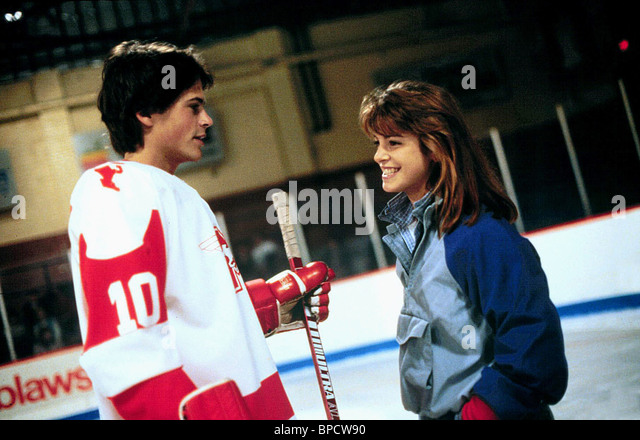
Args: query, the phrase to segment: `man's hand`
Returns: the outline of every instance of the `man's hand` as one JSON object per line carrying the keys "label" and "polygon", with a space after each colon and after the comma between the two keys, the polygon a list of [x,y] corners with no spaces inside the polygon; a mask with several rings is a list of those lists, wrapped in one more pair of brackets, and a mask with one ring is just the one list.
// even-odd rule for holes
{"label": "man's hand", "polygon": [[328,316],[330,281],[335,278],[335,273],[323,262],[312,262],[294,272],[290,270],[283,271],[266,281],[260,279],[247,282],[247,287],[265,334],[270,335],[277,332],[288,331],[304,327],[304,312],[301,305],[309,307],[312,314],[319,322],[326,320]]}

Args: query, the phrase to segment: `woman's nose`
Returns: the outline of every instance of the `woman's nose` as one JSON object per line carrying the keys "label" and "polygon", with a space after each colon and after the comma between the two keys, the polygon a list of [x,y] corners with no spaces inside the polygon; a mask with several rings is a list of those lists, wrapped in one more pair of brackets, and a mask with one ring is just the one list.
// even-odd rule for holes
{"label": "woman's nose", "polygon": [[378,146],[374,155],[374,162],[379,163],[383,162],[388,159],[388,155],[384,149],[380,146]]}

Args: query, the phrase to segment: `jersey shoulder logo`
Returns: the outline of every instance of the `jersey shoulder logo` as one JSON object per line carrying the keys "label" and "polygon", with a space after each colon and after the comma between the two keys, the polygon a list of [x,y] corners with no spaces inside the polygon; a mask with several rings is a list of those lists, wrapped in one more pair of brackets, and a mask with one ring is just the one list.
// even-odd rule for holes
{"label": "jersey shoulder logo", "polygon": [[117,163],[109,163],[94,169],[97,173],[101,175],[101,183],[103,187],[115,190],[116,191],[120,191],[120,188],[114,183],[113,179],[116,174],[122,174],[123,170],[122,166]]}
{"label": "jersey shoulder logo", "polygon": [[213,252],[217,251],[222,252],[225,258],[236,293],[238,293],[242,291],[244,287],[244,283],[238,267],[232,254],[229,245],[218,227],[214,225],[214,235],[202,242],[199,246],[202,251],[209,252]]}

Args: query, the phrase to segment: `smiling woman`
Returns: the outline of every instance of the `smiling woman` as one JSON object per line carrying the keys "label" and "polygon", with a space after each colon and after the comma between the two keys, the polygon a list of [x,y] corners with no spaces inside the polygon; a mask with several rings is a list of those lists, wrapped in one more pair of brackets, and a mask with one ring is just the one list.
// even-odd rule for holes
{"label": "smiling woman", "polygon": [[[379,147],[374,160],[380,165],[388,168],[382,183],[389,182],[389,192],[402,192],[403,185],[408,185],[410,200],[415,202],[427,193],[424,186],[432,193],[442,199],[442,207],[437,209],[442,215],[439,230],[440,234],[446,232],[458,222],[462,215],[470,215],[466,223],[472,224],[477,220],[482,205],[486,205],[499,215],[513,222],[518,214],[515,206],[508,196],[485,154],[473,138],[455,98],[444,89],[430,84],[414,81],[397,81],[386,87],[376,88],[363,99],[360,114],[360,124],[366,135],[374,139],[376,145],[382,143],[382,152]],[[393,179],[399,181],[392,186],[390,171],[401,166],[393,161],[396,155],[390,156],[379,155],[392,150],[399,151],[403,166],[410,167],[408,172],[401,172],[404,179]]]}
{"label": "smiling woman", "polygon": [[401,396],[405,408],[425,419],[547,419],[553,417],[547,405],[559,402],[567,387],[567,366],[558,314],[549,297],[548,285],[535,249],[513,226],[517,213],[485,155],[472,137],[455,99],[444,89],[419,81],[397,81],[386,87],[376,88],[363,99],[360,114],[361,128],[378,146],[373,160],[382,168],[383,190],[399,193],[389,201],[379,218],[390,224],[383,240],[397,257],[396,272],[403,286],[404,303],[398,319],[397,340],[400,345]]}

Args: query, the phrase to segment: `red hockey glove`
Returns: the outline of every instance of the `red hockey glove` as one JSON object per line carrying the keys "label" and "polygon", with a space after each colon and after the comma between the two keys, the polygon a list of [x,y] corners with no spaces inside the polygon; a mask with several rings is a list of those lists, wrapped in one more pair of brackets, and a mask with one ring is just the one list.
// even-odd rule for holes
{"label": "red hockey glove", "polygon": [[221,382],[205,386],[197,389],[185,396],[180,403],[179,410],[179,418],[182,420],[251,420],[250,413],[243,397],[235,381],[228,379]]}
{"label": "red hockey glove", "polygon": [[461,420],[498,420],[497,415],[493,411],[485,402],[475,395],[473,395],[469,401],[463,406],[461,413]]}
{"label": "red hockey glove", "polygon": [[333,271],[323,262],[312,262],[294,272],[289,270],[280,273],[266,281],[259,279],[250,281],[246,283],[248,291],[261,323],[264,334],[268,336],[274,333],[303,328],[303,311],[301,307],[296,307],[302,299],[311,312],[320,323],[328,317],[330,282],[335,276]]}

